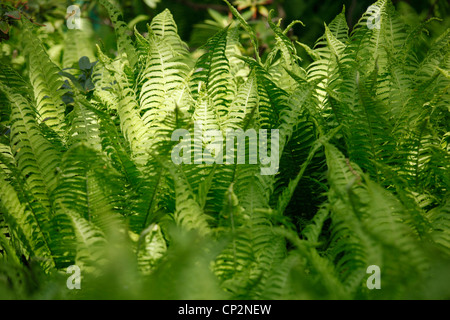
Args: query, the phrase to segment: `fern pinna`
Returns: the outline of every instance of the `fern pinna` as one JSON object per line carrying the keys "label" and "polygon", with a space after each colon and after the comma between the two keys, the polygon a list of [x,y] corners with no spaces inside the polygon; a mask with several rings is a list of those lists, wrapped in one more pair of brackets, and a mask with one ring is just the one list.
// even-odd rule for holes
{"label": "fern pinna", "polygon": [[[436,284],[448,281],[450,256],[450,155],[449,140],[450,34],[448,30],[430,44],[425,35],[427,22],[415,27],[405,24],[389,0],[377,0],[349,33],[344,11],[328,24],[314,47],[292,42],[287,35],[294,22],[285,29],[269,15],[268,23],[276,40],[270,52],[261,56],[257,36],[245,19],[227,2],[236,20],[193,53],[181,39],[171,13],[167,10],[154,17],[144,34],[128,29],[118,6],[110,0],[99,0],[109,14],[117,36],[117,56],[113,56],[92,43],[92,29],[87,20],[82,30],[65,30],[63,59],[56,61],[49,56],[35,25],[21,19],[26,70],[21,73],[2,63],[0,75],[0,294],[20,298],[87,298],[212,299],[343,299],[450,298],[449,290]],[[212,147],[211,139],[195,136],[184,162],[173,163],[171,155],[179,140],[174,141],[172,133],[181,129],[186,139],[200,123],[202,133],[216,129],[224,138],[230,130],[278,130],[280,140],[271,140],[272,153],[278,150],[276,175],[263,174],[266,163],[228,163],[225,150],[215,155],[225,161],[190,162],[194,152]],[[76,264],[82,271],[83,290],[69,291],[65,286],[65,269]],[[369,290],[367,268],[375,265],[381,269],[382,290]],[[240,33],[248,35],[254,56],[242,55]],[[305,50],[312,62],[301,61],[299,50]],[[416,48],[427,45],[426,53],[418,56]],[[255,149],[251,142],[245,148],[246,154]]]}

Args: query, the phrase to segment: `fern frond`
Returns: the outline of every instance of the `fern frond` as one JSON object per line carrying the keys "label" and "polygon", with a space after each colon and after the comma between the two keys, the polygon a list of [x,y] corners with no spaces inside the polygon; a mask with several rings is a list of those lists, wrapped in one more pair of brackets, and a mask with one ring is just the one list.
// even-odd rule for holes
{"label": "fern frond", "polygon": [[11,149],[21,173],[26,179],[34,195],[41,201],[42,205],[48,209],[50,205],[48,194],[52,192],[56,186],[56,168],[60,161],[60,156],[58,152],[50,142],[44,138],[36,124],[35,113],[27,100],[18,94],[12,93],[9,89],[2,87],[7,96],[10,101],[12,109],[11,118]]}
{"label": "fern frond", "polygon": [[155,16],[152,20],[149,27],[155,36],[161,40],[165,40],[165,45],[169,45],[172,49],[174,51],[174,55],[179,55],[183,56],[188,53],[187,46],[181,39],[178,34],[178,29],[176,24],[170,11],[167,9]]}
{"label": "fern frond", "polygon": [[71,126],[69,132],[69,138],[68,145],[69,147],[75,145],[79,143],[84,143],[94,150],[100,150],[101,148],[100,128],[99,121],[94,112],[86,108],[85,107],[82,102],[75,98],[75,105],[73,110],[69,116],[71,122]]}
{"label": "fern frond", "polygon": [[[58,186],[53,195],[54,201],[58,205],[56,209],[63,213],[67,210],[88,221],[90,221],[105,230],[108,228],[108,223],[113,223],[111,219],[117,218],[118,213],[114,211],[114,207],[121,208],[120,203],[119,193],[122,188],[118,175],[102,158],[99,154],[84,143],[80,143],[70,148],[65,154],[61,163],[60,174],[58,178]],[[107,180],[109,184],[104,184]]]}
{"label": "fern frond", "polygon": [[175,199],[175,208],[174,219],[177,224],[178,225],[187,230],[194,230],[203,235],[207,235],[211,233],[211,230],[208,221],[212,218],[206,215],[196,200],[192,189],[188,181],[180,167],[176,166],[171,163],[162,163],[161,165],[165,166],[170,173],[174,181]]}
{"label": "fern frond", "polygon": [[427,213],[428,218],[431,222],[432,226],[431,237],[432,239],[442,251],[444,251],[447,256],[450,256],[450,203],[448,199],[442,206],[434,208]]}
{"label": "fern frond", "polygon": [[39,115],[38,122],[45,121],[47,125],[61,135],[65,126],[64,121],[64,116],[65,108],[61,98],[65,91],[61,89],[63,82],[59,74],[59,69],[50,59],[44,49],[39,39],[35,34],[31,23],[25,20],[24,24],[25,28],[25,34],[24,41],[26,41],[25,50],[28,60],[29,76],[33,91],[37,114]]}
{"label": "fern frond", "polygon": [[0,205],[2,213],[6,214],[5,218],[12,236],[20,242],[19,246],[24,250],[20,253],[31,259],[36,259],[44,271],[49,272],[53,270],[56,266],[50,246],[49,241],[49,237],[47,229],[48,223],[36,218],[30,210],[19,200],[19,196],[11,185],[6,179],[4,172],[0,169]]}
{"label": "fern frond", "polygon": [[101,274],[98,268],[104,263],[105,256],[106,240],[102,231],[92,223],[80,216],[76,213],[68,210],[66,214],[70,217],[74,227],[77,241],[76,242],[76,251],[77,255],[75,261],[76,265],[80,267],[84,272]]}
{"label": "fern frond", "polygon": [[140,80],[141,88],[139,96],[140,104],[140,112],[142,115],[142,120],[147,127],[147,131],[151,139],[151,144],[149,148],[162,139],[156,136],[162,128],[165,117],[169,115],[175,108],[179,107],[184,112],[189,109],[188,93],[189,91],[185,82],[187,75],[187,67],[182,61],[183,57],[172,48],[175,44],[169,45],[172,34],[166,32],[162,38],[155,35],[150,35],[148,40],[148,50],[146,60],[146,64]]}
{"label": "fern frond", "polygon": [[137,253],[138,265],[142,273],[148,275],[158,264],[160,260],[165,254],[167,250],[167,245],[160,228],[157,224],[152,224],[142,232],[139,238],[139,241],[136,249]]}
{"label": "fern frond", "polygon": [[226,0],[224,0],[227,4],[231,12],[234,16],[240,23],[242,27],[243,27],[250,37],[252,45],[254,49],[255,54],[255,58],[258,63],[261,64],[261,59],[259,53],[259,49],[258,40],[254,31],[247,22],[235,8]]}
{"label": "fern frond", "polygon": [[129,31],[126,23],[122,19],[122,12],[116,6],[116,5],[109,0],[99,0],[100,4],[107,10],[114,27],[117,39],[117,43],[119,55],[126,54],[127,60],[131,68],[135,68],[134,67],[138,61],[136,50],[132,41],[129,35]]}
{"label": "fern frond", "polygon": [[116,92],[113,98],[117,103],[117,112],[119,116],[121,130],[128,142],[133,155],[133,159],[140,165],[144,165],[148,157],[145,153],[147,150],[146,144],[147,145],[149,137],[146,127],[139,113],[139,107],[134,89],[127,76],[123,70],[120,61],[112,61],[99,50],[98,54],[100,60],[107,70],[112,73],[111,75],[113,79],[115,79],[114,87]]}
{"label": "fern frond", "polygon": [[227,114],[230,103],[234,96],[235,92],[235,85],[231,73],[229,61],[226,55],[227,45],[227,40],[228,28],[221,31],[208,41],[205,47],[208,51],[199,58],[195,66],[190,85],[192,94],[195,100],[199,100],[200,92],[205,91],[211,101],[214,111],[219,117],[221,124],[224,118]]}

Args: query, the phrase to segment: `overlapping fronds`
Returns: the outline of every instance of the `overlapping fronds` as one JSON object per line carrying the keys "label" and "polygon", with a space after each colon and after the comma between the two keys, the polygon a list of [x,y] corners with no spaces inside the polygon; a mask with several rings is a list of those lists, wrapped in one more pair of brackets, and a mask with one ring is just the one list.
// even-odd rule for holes
{"label": "overlapping fronds", "polygon": [[[181,39],[173,16],[167,9],[155,16],[147,26],[147,32],[131,31],[123,20],[119,4],[111,0],[100,0],[114,25],[117,41],[117,54],[95,47],[89,25],[65,33],[61,65],[71,71],[62,73],[46,52],[33,24],[23,20],[26,73],[20,74],[11,66],[0,64],[0,283],[4,277],[18,296],[30,294],[19,289],[22,278],[43,274],[51,277],[73,264],[80,266],[89,289],[79,294],[89,298],[98,287],[106,298],[116,291],[138,298],[325,299],[402,299],[428,281],[442,282],[449,277],[432,271],[447,265],[450,258],[450,130],[449,126],[450,80],[450,34],[447,30],[430,44],[419,36],[428,23],[413,28],[402,22],[390,0],[380,0],[370,6],[349,34],[345,9],[332,21],[324,25],[324,32],[313,47],[291,41],[288,31],[297,21],[285,28],[269,14],[268,29],[274,36],[274,46],[263,54],[255,30],[234,7],[227,3],[236,20],[213,36],[204,46],[192,53]],[[381,268],[382,290],[371,290],[367,281],[371,265]],[[241,31],[250,39],[250,57],[241,52]],[[311,56],[311,64],[301,60],[296,51],[301,47]],[[441,298],[449,297],[448,291],[438,291]],[[427,51],[417,55],[417,47],[426,47]]]}

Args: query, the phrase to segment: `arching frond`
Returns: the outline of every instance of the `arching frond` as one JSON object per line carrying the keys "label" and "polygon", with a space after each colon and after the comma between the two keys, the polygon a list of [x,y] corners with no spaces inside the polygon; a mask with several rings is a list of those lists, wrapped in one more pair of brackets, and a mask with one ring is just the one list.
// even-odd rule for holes
{"label": "arching frond", "polygon": [[59,69],[50,59],[44,49],[39,39],[35,34],[33,30],[33,25],[25,20],[25,34],[24,41],[26,41],[25,50],[28,59],[29,77],[33,90],[35,104],[39,122],[45,122],[51,128],[61,135],[64,128],[64,116],[65,108],[61,98],[64,93],[62,88],[63,82],[59,74]]}

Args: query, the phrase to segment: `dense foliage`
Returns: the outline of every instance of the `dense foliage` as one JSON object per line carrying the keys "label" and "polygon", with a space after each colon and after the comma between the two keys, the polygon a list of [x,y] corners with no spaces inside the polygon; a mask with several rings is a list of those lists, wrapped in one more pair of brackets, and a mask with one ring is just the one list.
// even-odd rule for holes
{"label": "dense foliage", "polygon": [[[171,11],[165,10],[152,19],[146,32],[130,31],[114,1],[99,0],[109,14],[116,33],[117,53],[105,52],[103,43],[94,43],[92,25],[84,18],[81,29],[66,29],[59,44],[25,16],[15,19],[20,56],[6,62],[13,49],[6,40],[2,45],[0,84],[0,298],[65,298],[212,299],[349,299],[450,298],[450,132],[450,30],[431,38],[426,29],[431,20],[409,26],[396,11],[390,0],[379,0],[362,17],[350,33],[344,11],[328,24],[314,46],[292,42],[287,33],[298,21],[284,27],[269,14],[266,22],[275,42],[265,52],[255,31],[232,5],[233,22],[212,36],[202,48],[191,52],[179,36]],[[194,123],[225,133],[230,129],[279,129],[279,142],[269,146],[279,150],[279,172],[275,175],[260,174],[266,164],[173,163],[171,153],[177,142],[170,139],[175,129],[193,131]],[[77,264],[82,272],[81,289],[68,290],[66,267]],[[367,288],[368,266],[379,265],[381,272],[381,290]],[[203,136],[193,146],[203,148],[212,142]],[[308,54],[311,62],[301,61],[299,48]]]}

